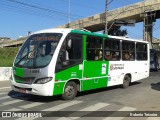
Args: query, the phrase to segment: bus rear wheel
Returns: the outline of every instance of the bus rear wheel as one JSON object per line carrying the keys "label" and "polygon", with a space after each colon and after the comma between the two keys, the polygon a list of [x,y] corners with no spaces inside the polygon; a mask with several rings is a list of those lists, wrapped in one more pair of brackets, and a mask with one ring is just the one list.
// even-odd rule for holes
{"label": "bus rear wheel", "polygon": [[71,100],[75,98],[77,94],[77,84],[75,82],[71,81],[67,83],[65,87],[64,92],[62,95],[62,98],[65,100]]}
{"label": "bus rear wheel", "polygon": [[125,88],[126,88],[130,85],[131,79],[129,75],[125,75],[123,80],[123,84],[122,87]]}

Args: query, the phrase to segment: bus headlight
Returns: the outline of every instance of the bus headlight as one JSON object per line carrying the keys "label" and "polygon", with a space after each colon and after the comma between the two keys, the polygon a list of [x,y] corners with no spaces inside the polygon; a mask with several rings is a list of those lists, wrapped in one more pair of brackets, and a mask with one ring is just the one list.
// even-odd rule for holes
{"label": "bus headlight", "polygon": [[54,78],[50,77],[44,77],[46,78],[41,78],[36,80],[34,83],[37,84],[44,84],[52,80]]}

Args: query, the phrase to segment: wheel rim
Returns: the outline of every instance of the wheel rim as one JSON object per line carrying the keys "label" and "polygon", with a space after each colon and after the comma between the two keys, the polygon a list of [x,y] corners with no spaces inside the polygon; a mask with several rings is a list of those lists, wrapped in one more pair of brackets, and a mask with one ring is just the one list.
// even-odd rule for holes
{"label": "wheel rim", "polygon": [[74,95],[75,91],[74,87],[72,86],[67,86],[65,90],[66,96],[70,97]]}

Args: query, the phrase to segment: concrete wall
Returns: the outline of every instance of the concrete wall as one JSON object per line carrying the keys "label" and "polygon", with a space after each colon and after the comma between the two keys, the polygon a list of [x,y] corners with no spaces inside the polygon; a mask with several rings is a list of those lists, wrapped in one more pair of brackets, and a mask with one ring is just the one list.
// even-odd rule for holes
{"label": "concrete wall", "polygon": [[10,80],[11,79],[12,67],[0,67],[0,81]]}

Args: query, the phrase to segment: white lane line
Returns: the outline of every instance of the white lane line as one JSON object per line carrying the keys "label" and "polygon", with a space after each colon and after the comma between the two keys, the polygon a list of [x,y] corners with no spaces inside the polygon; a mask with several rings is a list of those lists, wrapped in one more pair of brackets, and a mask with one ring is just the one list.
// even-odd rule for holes
{"label": "white lane line", "polygon": [[[88,114],[92,111],[96,111],[100,109],[109,105],[110,104],[104,103],[98,103],[93,105],[82,109],[77,112],[75,112],[71,114],[68,115],[70,116],[74,116],[78,115],[79,116],[83,116]],[[68,117],[68,120],[70,119],[75,120],[75,119],[79,119],[81,117]],[[57,120],[65,120],[66,118],[67,117],[62,117]],[[86,111],[84,112],[78,112],[80,111]]]}
{"label": "white lane line", "polygon": [[56,111],[61,110],[67,107],[77,104],[81,103],[83,101],[72,101],[68,102],[55,106],[54,107],[42,110],[43,111]]}
{"label": "white lane line", "polygon": [[7,99],[8,98],[12,98],[9,96],[3,96],[5,97],[1,97],[0,100]]}
{"label": "white lane line", "polygon": [[[128,107],[124,107],[118,110],[119,111],[127,111],[125,112],[130,111],[135,111],[136,109],[137,108]],[[125,116],[123,117],[107,117],[102,120],[121,120],[125,118]],[[112,114],[116,114],[116,110],[115,113]]]}
{"label": "white lane line", "polygon": [[0,93],[0,95],[9,94],[5,92],[1,92],[3,93]]}
{"label": "white lane line", "polygon": [[0,90],[7,89],[11,88],[10,89],[12,88],[10,87],[4,87],[0,88]]}
{"label": "white lane line", "polygon": [[129,107],[124,107],[118,110],[119,111],[135,111],[136,109],[137,108]]}
{"label": "white lane line", "polygon": [[95,111],[104,107],[108,106],[110,104],[104,103],[98,103],[93,105],[80,110],[78,111]]}
{"label": "white lane line", "polygon": [[13,109],[3,110],[6,111],[12,111],[10,112],[14,111],[12,112],[17,111],[22,111],[22,109],[16,108],[11,108]]}
{"label": "white lane line", "polygon": [[38,103],[33,103],[25,105],[20,106],[18,107],[26,109],[38,106],[43,104],[45,103],[36,102]]}
{"label": "white lane line", "polygon": [[6,102],[2,102],[0,106],[4,106],[14,104],[22,101],[24,100],[18,100],[20,99],[16,100],[18,99]]}
{"label": "white lane line", "polygon": [[160,117],[147,117],[149,118],[145,120],[160,120]]}
{"label": "white lane line", "polygon": [[13,98],[11,97],[15,98],[14,97],[24,96],[21,94],[17,94],[9,96],[0,97],[0,101],[1,100],[9,98]]}
{"label": "white lane line", "polygon": [[[53,107],[46,109],[40,111],[58,111],[70,106],[81,103],[83,101],[69,101],[71,102],[67,102]],[[31,118],[28,119],[31,120],[38,119],[35,117],[36,118],[31,117]],[[18,120],[26,120],[23,118],[18,118],[20,119],[15,119]]]}

